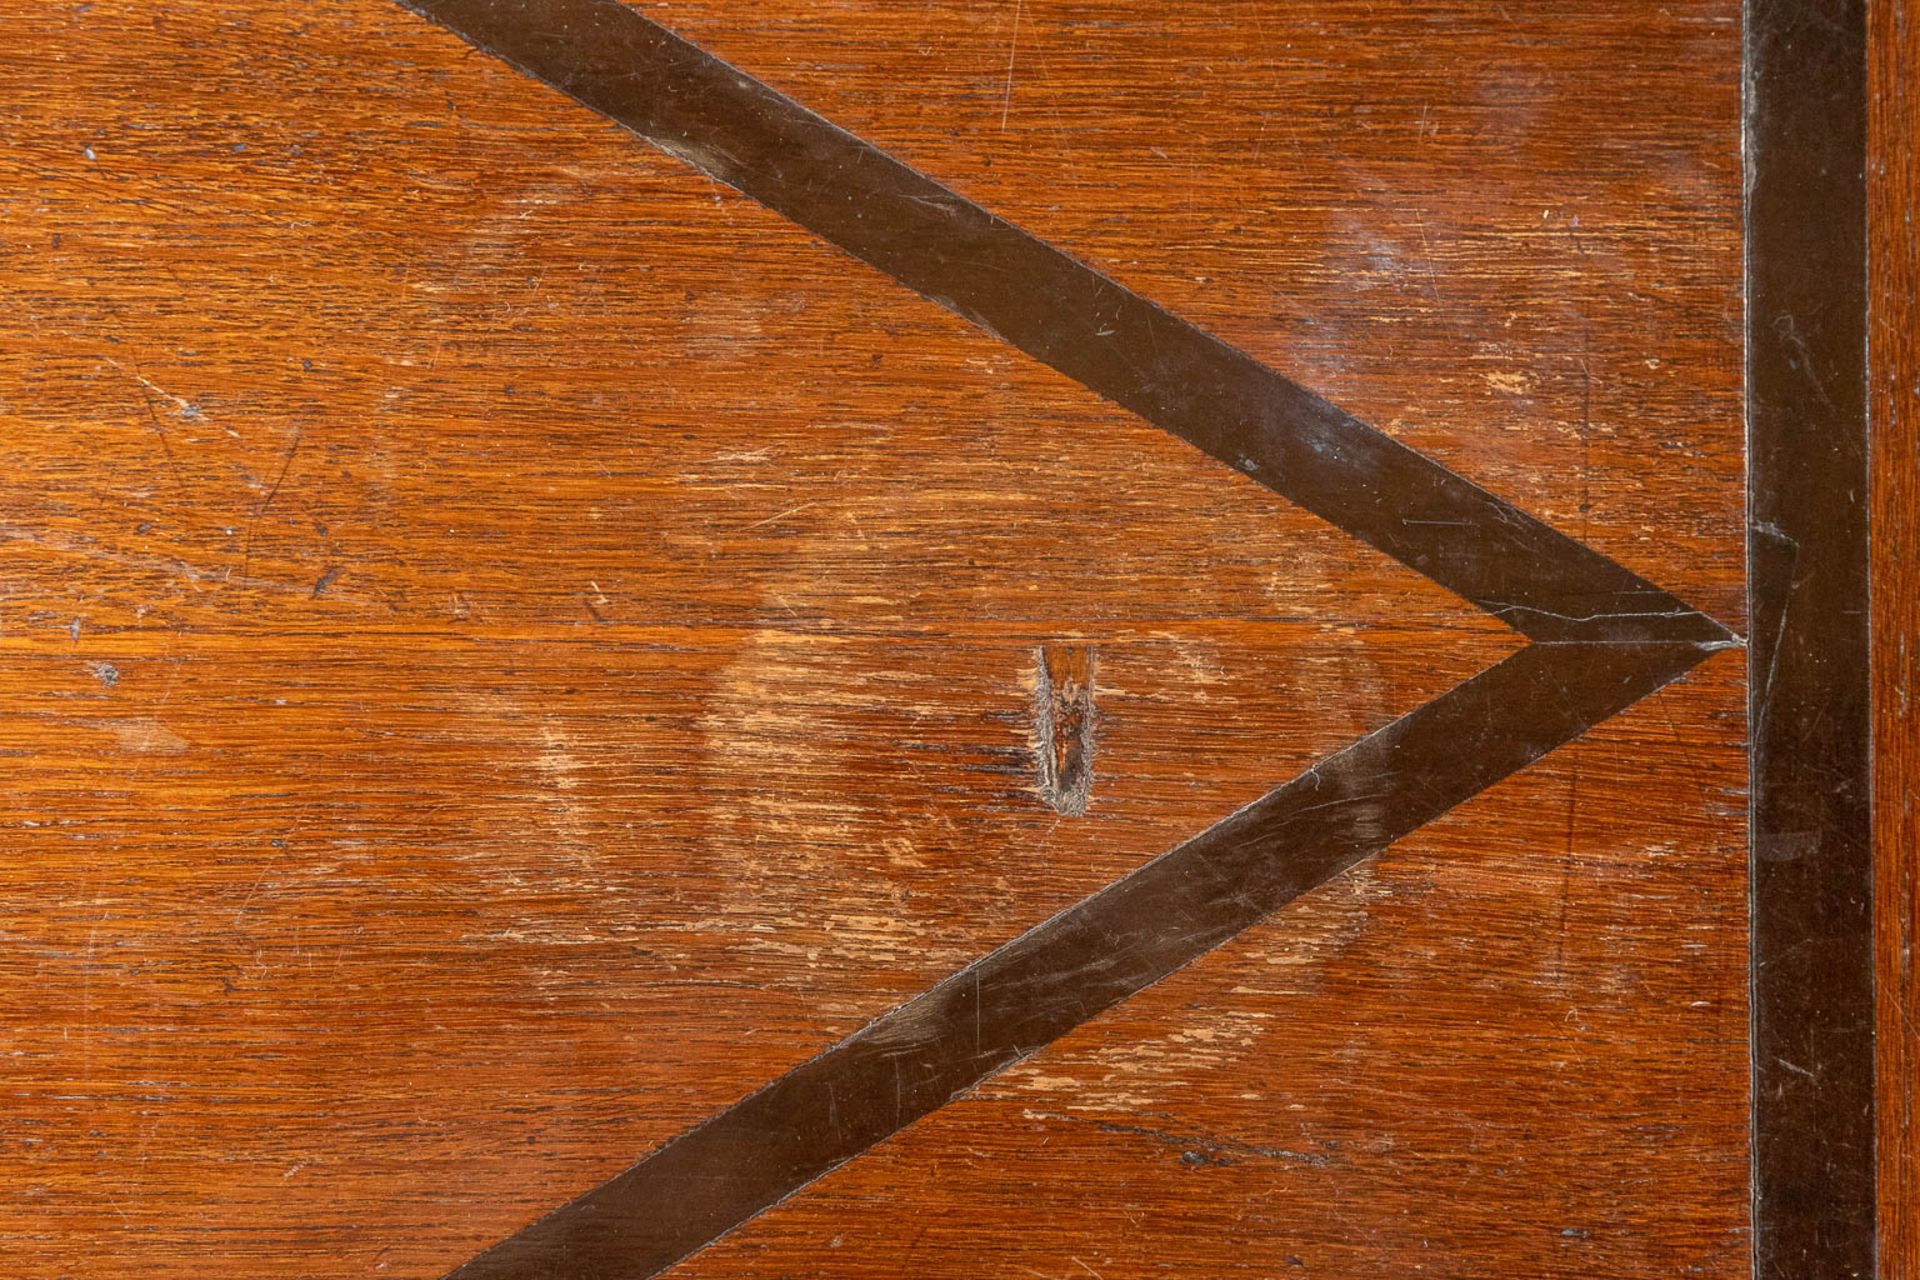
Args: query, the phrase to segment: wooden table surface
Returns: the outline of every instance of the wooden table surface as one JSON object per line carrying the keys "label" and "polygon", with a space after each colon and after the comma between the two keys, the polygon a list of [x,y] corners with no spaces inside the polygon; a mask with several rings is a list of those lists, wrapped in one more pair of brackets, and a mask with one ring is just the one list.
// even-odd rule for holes
{"label": "wooden table surface", "polygon": [[[1747,417],[1741,5],[1735,0],[1533,6],[1458,0],[1143,4],[1122,0],[665,0],[17,2],[0,4],[0,707],[0,1271],[26,1277],[436,1277],[467,1276],[908,1277],[1718,1276],[1754,1273]],[[1916,1276],[1911,718],[1913,299],[1911,33],[1902,0],[1876,16],[1879,472],[1881,1274]],[[1047,976],[1039,1033],[978,986],[1028,933],[1292,780],[1324,778],[1352,856],[1286,888],[1225,887],[1098,927],[1105,950]],[[1845,1275],[1872,1242],[1871,1195],[1837,1139],[1832,1202],[1781,1201],[1776,1276]],[[655,123],[618,125],[510,63],[577,58],[576,96],[628,91],[629,14],[726,63],[668,61]],[[515,1258],[486,1251],[718,1115],[701,1158]],[[1584,613],[1579,594],[1520,596],[1549,528],[1673,603]],[[1350,416],[1268,466],[1261,433],[1202,439],[1241,394],[1304,388]],[[955,1066],[897,1008],[960,971],[1007,1041]],[[895,1092],[820,1058],[822,1110],[748,1122],[734,1104],[843,1041],[889,1065]],[[1391,734],[1533,655],[1562,665],[1414,742]],[[1429,503],[1348,451],[1369,440],[1414,449],[1450,489]],[[1846,1063],[1764,1061],[1809,1075],[1809,1106],[1845,1095]],[[703,111],[710,67],[725,146],[666,135]],[[1073,316],[1125,344],[1097,361],[1056,337]],[[760,82],[871,145],[781,117]],[[887,218],[929,219],[895,268]],[[1690,649],[1644,682],[1620,654]],[[1805,313],[1768,341],[1818,344],[1822,315]],[[677,1213],[701,1249],[645,1245]],[[1016,226],[1091,270],[1032,257]],[[880,151],[948,191],[897,184]],[[1321,463],[1359,484],[1312,489]]]}

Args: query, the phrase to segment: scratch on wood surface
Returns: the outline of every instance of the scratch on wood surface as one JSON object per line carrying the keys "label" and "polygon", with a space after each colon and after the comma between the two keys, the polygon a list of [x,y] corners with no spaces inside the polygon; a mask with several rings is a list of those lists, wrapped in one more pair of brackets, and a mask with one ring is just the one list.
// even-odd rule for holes
{"label": "scratch on wood surface", "polygon": [[1016,0],[1012,25],[1012,30],[1000,129],[1004,133],[1009,118],[1018,48],[1019,30],[1022,5],[1021,0]]}

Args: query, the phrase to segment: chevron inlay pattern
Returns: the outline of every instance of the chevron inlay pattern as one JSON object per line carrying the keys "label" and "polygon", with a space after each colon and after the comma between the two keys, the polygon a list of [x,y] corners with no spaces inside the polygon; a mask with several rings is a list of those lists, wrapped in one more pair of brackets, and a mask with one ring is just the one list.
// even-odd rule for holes
{"label": "chevron inlay pattern", "polygon": [[964,969],[456,1270],[458,1280],[609,1280],[653,1276],[987,1078],[1238,934],[1260,919],[1680,676],[1713,651],[1741,643],[1725,627],[1634,573],[1370,426],[1209,334],[678,37],[617,0],[402,0],[413,9],[1025,352],[1461,595],[1533,642],[1517,654],[1326,760],[1256,802]]}

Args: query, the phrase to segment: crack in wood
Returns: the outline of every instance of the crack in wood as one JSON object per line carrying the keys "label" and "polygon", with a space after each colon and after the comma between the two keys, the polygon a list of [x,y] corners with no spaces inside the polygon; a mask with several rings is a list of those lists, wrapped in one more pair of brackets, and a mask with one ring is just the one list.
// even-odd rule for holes
{"label": "crack in wood", "polygon": [[1091,797],[1096,740],[1095,686],[1097,655],[1094,646],[1082,644],[1048,644],[1036,650],[1034,702],[1034,744],[1039,794],[1052,809],[1067,817],[1085,816]]}

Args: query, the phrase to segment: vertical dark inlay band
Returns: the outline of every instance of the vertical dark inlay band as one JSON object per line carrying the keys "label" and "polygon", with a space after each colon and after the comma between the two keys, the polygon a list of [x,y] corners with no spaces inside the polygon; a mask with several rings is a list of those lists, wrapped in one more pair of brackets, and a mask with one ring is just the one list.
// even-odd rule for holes
{"label": "vertical dark inlay band", "polygon": [[1750,670],[1754,1172],[1754,1271],[1759,1280],[1834,1280],[1875,1274],[1872,886],[1870,794],[1866,308],[1866,21],[1864,0],[1747,0],[1747,395],[1750,448]]}

